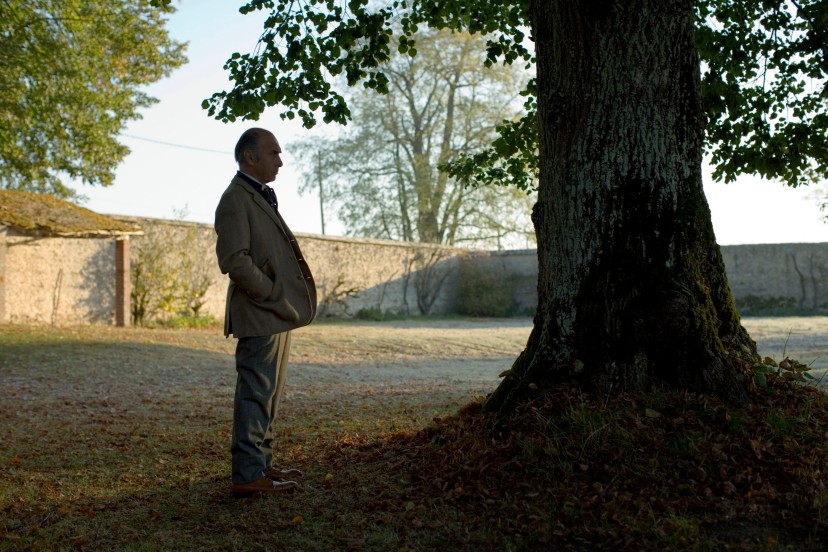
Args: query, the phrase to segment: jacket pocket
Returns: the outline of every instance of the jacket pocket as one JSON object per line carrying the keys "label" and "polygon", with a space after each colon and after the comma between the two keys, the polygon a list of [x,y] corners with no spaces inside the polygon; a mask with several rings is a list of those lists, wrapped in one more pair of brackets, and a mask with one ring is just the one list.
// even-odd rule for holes
{"label": "jacket pocket", "polygon": [[264,263],[259,267],[262,272],[271,279],[275,281],[276,277],[276,272],[270,257],[269,257],[264,260]]}

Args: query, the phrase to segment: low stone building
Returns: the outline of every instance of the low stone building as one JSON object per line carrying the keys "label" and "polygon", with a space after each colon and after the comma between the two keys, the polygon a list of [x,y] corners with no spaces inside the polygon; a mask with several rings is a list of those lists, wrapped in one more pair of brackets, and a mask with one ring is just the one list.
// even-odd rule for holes
{"label": "low stone building", "polygon": [[129,325],[130,272],[129,267],[129,236],[142,233],[138,226],[101,215],[52,196],[11,190],[0,190],[0,323],[74,324],[95,323]]}

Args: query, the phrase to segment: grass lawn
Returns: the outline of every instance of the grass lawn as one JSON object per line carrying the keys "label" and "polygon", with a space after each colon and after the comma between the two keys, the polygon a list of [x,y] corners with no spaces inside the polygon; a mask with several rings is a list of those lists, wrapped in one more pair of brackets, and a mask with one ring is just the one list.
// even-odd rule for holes
{"label": "grass lawn", "polygon": [[234,379],[232,339],[226,341],[217,330],[18,327],[0,326],[0,550],[277,550],[300,551],[365,550],[389,551],[472,550],[823,550],[828,539],[828,417],[824,393],[787,380],[784,370],[771,371],[750,408],[732,410],[709,398],[667,393],[599,399],[556,388],[521,409],[508,429],[490,434],[491,420],[474,402],[496,386],[499,374],[522,349],[530,328],[527,321],[485,322],[434,322],[315,324],[294,334],[291,372],[280,416],[278,462],[305,471],[299,490],[287,496],[242,500],[230,497],[228,452]]}

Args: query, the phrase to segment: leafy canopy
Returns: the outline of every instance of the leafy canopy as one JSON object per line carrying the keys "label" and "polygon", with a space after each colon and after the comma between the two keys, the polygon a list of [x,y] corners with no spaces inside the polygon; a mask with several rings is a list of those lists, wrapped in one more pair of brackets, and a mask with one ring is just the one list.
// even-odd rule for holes
{"label": "leafy canopy", "polygon": [[3,47],[0,66],[0,187],[52,194],[61,197],[72,197],[76,193],[62,182],[67,177],[95,185],[110,185],[114,178],[114,170],[129,150],[115,139],[128,120],[140,118],[139,109],[156,101],[140,90],[143,85],[156,81],[186,61],[182,45],[169,39],[163,16],[173,8],[153,9],[148,0],[3,0],[0,4],[0,31]]}
{"label": "leafy canopy", "polygon": [[699,4],[697,42],[705,69],[702,82],[703,99],[708,119],[707,146],[715,168],[714,177],[731,181],[740,173],[756,174],[768,178],[777,178],[792,186],[823,178],[828,174],[828,117],[826,113],[828,62],[828,2],[823,0],[741,1],[708,0]]}
{"label": "leafy canopy", "polygon": [[[234,53],[226,64],[234,89],[217,93],[202,103],[210,115],[224,121],[258,118],[266,107],[281,105],[283,118],[300,117],[306,127],[312,127],[320,115],[324,122],[346,123],[350,115],[346,102],[333,84],[342,76],[350,87],[360,84],[381,93],[387,91],[388,79],[383,70],[393,46],[415,57],[417,31],[422,24],[439,29],[462,29],[487,36],[487,64],[514,63],[533,64],[533,54],[528,46],[529,0],[494,2],[487,0],[395,0],[387,2],[360,0],[253,0],[241,8],[242,13],[270,9],[258,47],[253,53]],[[697,41],[702,63],[702,94],[708,121],[706,151],[711,155],[716,179],[732,180],[742,172],[778,179],[792,186],[828,176],[828,117],[825,113],[828,30],[828,0],[706,0],[697,2]],[[533,79],[524,91],[526,114],[519,122],[504,122],[491,148],[451,165],[452,174],[473,183],[506,181],[523,188],[531,187],[537,166],[536,83]]]}

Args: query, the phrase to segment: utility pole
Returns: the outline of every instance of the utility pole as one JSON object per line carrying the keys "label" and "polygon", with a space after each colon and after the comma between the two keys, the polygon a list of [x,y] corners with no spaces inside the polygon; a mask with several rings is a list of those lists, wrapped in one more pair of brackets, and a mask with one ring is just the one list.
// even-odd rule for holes
{"label": "utility pole", "polygon": [[322,235],[325,235],[324,201],[324,195],[323,184],[322,171],[321,152],[317,152],[317,175],[319,190],[320,217],[321,223],[321,231]]}

